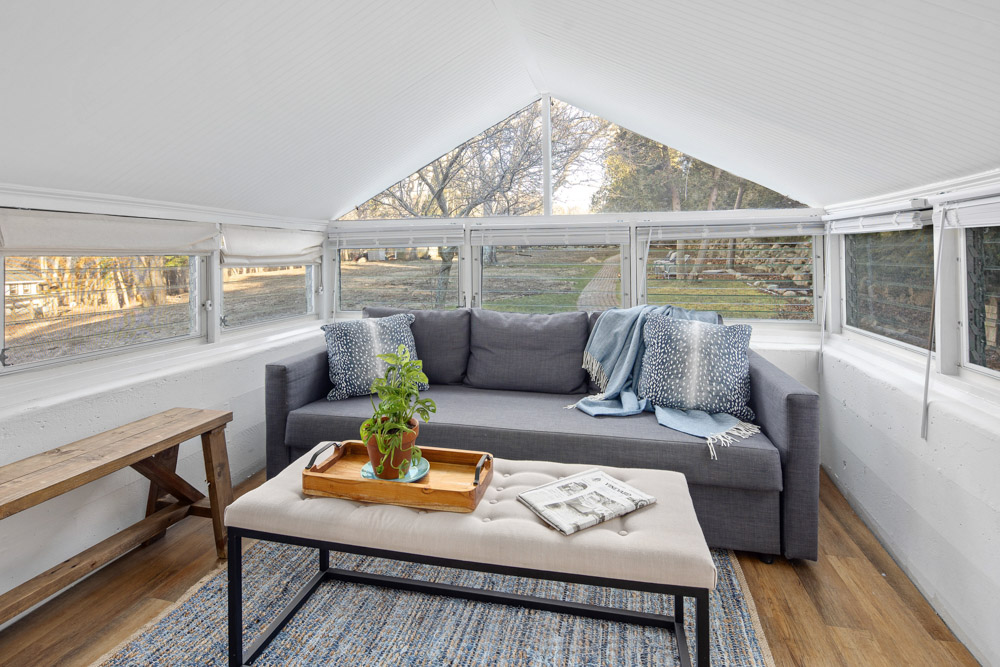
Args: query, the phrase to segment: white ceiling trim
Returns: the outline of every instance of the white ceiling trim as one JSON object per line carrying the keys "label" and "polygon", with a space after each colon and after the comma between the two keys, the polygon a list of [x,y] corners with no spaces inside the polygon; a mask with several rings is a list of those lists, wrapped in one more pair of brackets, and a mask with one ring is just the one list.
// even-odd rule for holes
{"label": "white ceiling trim", "polygon": [[327,220],[270,216],[245,211],[231,210],[186,204],[142,199],[113,195],[106,195],[0,183],[0,207],[125,216],[143,218],[173,219],[183,221],[217,223],[233,223],[245,225],[321,231],[327,228]]}
{"label": "white ceiling trim", "polygon": [[[963,195],[966,191],[973,193],[981,191],[988,195],[1000,187],[1000,168],[973,175],[888,193],[880,196],[828,205],[825,207],[827,220],[896,211],[924,208],[928,202],[932,203],[983,195]],[[924,202],[914,202],[914,200],[928,200]]]}

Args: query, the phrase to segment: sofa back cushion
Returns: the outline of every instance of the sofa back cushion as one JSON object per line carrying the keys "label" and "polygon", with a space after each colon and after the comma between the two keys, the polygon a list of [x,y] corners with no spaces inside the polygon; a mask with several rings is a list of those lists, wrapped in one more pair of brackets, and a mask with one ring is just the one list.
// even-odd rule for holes
{"label": "sofa back cushion", "polygon": [[469,359],[470,343],[470,309],[444,310],[409,310],[397,308],[372,306],[363,308],[363,317],[385,317],[401,313],[412,314],[414,318],[411,328],[419,358],[423,361],[423,369],[431,384],[461,384],[464,380]]}
{"label": "sofa back cushion", "polygon": [[587,388],[586,371],[582,368],[583,352],[588,336],[588,315],[584,311],[549,315],[506,313],[473,308],[471,312],[471,348],[465,384],[478,388],[514,390],[554,393],[584,393]]}

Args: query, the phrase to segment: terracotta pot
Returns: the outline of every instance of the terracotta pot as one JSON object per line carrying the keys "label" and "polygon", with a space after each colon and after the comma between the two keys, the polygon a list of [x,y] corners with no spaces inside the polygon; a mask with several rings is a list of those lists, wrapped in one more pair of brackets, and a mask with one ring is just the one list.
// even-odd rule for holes
{"label": "terracotta pot", "polygon": [[384,479],[398,479],[400,467],[404,467],[404,463],[412,457],[412,450],[419,431],[419,422],[413,417],[409,422],[409,426],[413,429],[413,432],[403,433],[401,446],[393,450],[392,454],[384,463],[382,474],[378,473],[378,467],[382,460],[382,455],[379,450],[376,438],[373,436],[368,439],[366,446],[371,463],[377,477]]}

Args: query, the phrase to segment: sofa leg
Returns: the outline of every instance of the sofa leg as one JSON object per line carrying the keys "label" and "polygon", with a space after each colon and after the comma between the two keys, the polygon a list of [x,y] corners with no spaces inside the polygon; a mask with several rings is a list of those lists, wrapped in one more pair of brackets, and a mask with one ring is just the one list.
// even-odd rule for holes
{"label": "sofa leg", "polygon": [[773,555],[767,554],[758,554],[757,557],[759,561],[765,564],[769,565],[773,564],[775,559]]}

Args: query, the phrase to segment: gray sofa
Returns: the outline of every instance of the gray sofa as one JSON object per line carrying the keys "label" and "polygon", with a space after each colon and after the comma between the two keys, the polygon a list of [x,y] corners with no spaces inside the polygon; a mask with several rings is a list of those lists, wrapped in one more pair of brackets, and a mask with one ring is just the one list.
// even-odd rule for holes
{"label": "gray sofa", "polygon": [[[762,433],[718,450],[718,460],[711,460],[704,440],[660,426],[652,414],[598,418],[564,408],[595,389],[580,366],[583,348],[598,314],[519,315],[474,309],[447,311],[409,311],[369,307],[364,315],[379,317],[399,312],[414,312],[412,332],[432,388],[424,393],[435,400],[438,410],[429,423],[421,425],[420,441],[427,445],[488,451],[503,458],[677,470],[686,475],[698,517],[710,546],[816,560],[817,554],[819,466],[818,396],[751,350],[750,354],[751,404]],[[372,413],[368,396],[332,402],[324,398],[331,387],[326,348],[319,347],[266,366],[266,425],[267,473],[270,478],[321,440],[357,439],[361,422]]]}

